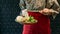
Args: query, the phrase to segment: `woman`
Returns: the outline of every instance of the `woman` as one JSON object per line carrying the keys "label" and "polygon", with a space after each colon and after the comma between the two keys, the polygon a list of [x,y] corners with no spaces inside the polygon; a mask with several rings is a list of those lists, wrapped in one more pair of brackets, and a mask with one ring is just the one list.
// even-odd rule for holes
{"label": "woman", "polygon": [[[50,23],[50,21],[49,16],[53,16],[53,19],[55,19],[55,17],[58,13],[59,15],[59,10],[60,8],[58,3],[57,0],[20,0],[20,1],[19,5],[22,11],[22,15],[25,16],[24,12],[25,14],[26,12],[27,11],[29,15],[33,16],[37,21],[38,19],[38,22],[34,24],[24,24],[23,29],[23,30],[22,34],[51,34]],[[27,9],[27,10],[26,11],[26,9]],[[17,18],[17,20],[18,20],[18,19]],[[23,21],[23,23],[24,23],[24,22]]]}

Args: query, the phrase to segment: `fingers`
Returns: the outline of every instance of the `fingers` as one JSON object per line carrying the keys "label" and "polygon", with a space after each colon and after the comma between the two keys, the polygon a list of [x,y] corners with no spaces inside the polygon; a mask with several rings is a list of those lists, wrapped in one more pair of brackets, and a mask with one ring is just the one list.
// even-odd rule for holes
{"label": "fingers", "polygon": [[50,9],[50,12],[52,12],[52,14],[59,14],[59,12],[52,9]]}
{"label": "fingers", "polygon": [[45,15],[49,15],[49,12],[46,10],[42,10],[38,12],[42,13],[41,14]]}
{"label": "fingers", "polygon": [[59,12],[55,11],[56,14],[59,14]]}

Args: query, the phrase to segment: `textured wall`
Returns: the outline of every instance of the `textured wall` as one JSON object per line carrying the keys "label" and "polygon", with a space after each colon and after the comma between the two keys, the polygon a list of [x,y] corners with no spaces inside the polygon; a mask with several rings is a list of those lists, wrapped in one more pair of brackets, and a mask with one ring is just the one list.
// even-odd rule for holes
{"label": "textured wall", "polygon": [[[0,33],[3,34],[21,34],[22,30],[22,25],[19,24],[14,21],[14,19],[15,19],[17,15],[19,15],[20,10],[18,6],[19,0],[0,0]],[[60,14],[58,15],[57,16],[55,20],[51,20],[51,24],[52,34],[60,34],[60,21],[59,17],[60,19]]]}
{"label": "textured wall", "polygon": [[0,29],[1,33],[2,34],[21,34],[22,28],[22,26],[14,21],[14,19],[15,19],[18,14],[19,16],[19,11],[20,13],[18,5],[19,1],[20,0],[16,1],[18,0],[0,0],[0,27],[1,31]]}
{"label": "textured wall", "polygon": [[52,34],[60,34],[60,14],[58,15],[57,16],[55,20],[51,20],[51,24]]}
{"label": "textured wall", "polygon": [[[55,20],[51,20],[51,22],[52,34],[60,34],[60,14],[58,15],[57,16]],[[60,0],[58,0],[58,1],[60,5]]]}

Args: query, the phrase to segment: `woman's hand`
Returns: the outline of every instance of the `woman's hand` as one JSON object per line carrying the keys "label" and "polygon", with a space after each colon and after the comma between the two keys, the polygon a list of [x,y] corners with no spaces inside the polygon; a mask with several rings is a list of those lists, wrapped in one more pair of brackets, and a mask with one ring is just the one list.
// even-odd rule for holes
{"label": "woman's hand", "polygon": [[51,10],[46,8],[40,11],[39,12],[44,15],[52,15],[52,11],[49,11]]}

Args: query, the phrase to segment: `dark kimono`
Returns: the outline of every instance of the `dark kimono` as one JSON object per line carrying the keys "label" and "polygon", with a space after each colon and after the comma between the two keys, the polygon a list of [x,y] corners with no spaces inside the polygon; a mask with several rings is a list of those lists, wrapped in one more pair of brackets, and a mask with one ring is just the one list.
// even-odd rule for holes
{"label": "dark kimono", "polygon": [[[38,22],[34,24],[24,24],[23,29],[23,30],[22,34],[51,34],[50,24],[50,20],[49,17],[38,12],[39,11],[45,8],[52,9],[58,12],[59,12],[60,7],[59,6],[59,2],[58,4],[57,0],[20,0],[19,7],[20,5],[21,10],[27,9],[28,11],[29,9],[28,13],[31,17],[32,15],[37,21],[38,19]],[[52,15],[53,17],[57,15],[58,14],[54,14]]]}

